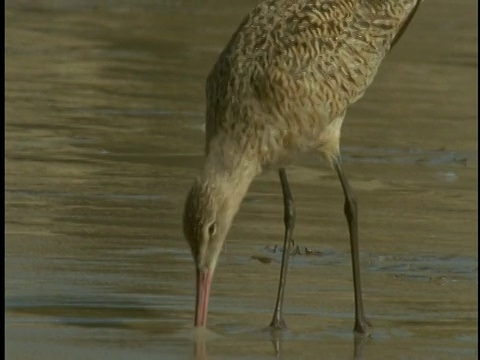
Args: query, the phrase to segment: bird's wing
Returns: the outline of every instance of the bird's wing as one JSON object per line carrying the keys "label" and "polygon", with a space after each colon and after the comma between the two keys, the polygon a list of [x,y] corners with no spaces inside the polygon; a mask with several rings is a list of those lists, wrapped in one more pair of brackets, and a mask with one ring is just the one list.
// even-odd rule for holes
{"label": "bird's wing", "polygon": [[325,104],[332,117],[340,116],[348,105],[358,100],[372,81],[384,56],[398,40],[417,10],[420,0],[268,0],[260,3],[244,19],[219,57],[207,80],[207,138],[212,136],[228,111],[240,112],[246,101],[255,98],[263,106],[275,107],[287,100],[292,101],[293,107],[304,107],[306,99],[314,99],[314,104]]}
{"label": "bird's wing", "polygon": [[395,46],[399,39],[403,36],[404,32],[407,28],[417,11],[422,0],[417,0],[413,8],[407,17],[403,22],[399,30],[395,36],[391,44],[390,49],[391,49]]}

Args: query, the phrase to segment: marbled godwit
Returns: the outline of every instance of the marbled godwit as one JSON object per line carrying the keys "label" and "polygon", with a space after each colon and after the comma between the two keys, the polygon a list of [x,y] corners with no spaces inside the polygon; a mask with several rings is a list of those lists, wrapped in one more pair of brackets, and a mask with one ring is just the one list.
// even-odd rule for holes
{"label": "marbled godwit", "polygon": [[285,237],[277,298],[271,328],[285,328],[282,311],[288,261],[295,219],[294,204],[285,169],[293,152],[315,151],[322,155],[337,173],[345,196],[344,208],[349,230],[353,271],[355,310],[355,333],[367,333],[369,326],[364,314],[360,280],[360,270],[358,250],[357,205],[342,168],[339,145],[341,126],[349,105],[359,100],[373,80],[384,57],[399,38],[417,10],[420,0],[266,0],[257,5],[244,19],[219,57],[206,81],[206,157],[202,173],[194,182],[186,201],[183,220],[185,236],[190,246],[195,263],[197,276],[195,326],[206,326],[210,287],[219,254],[234,217],[253,179],[265,168],[278,168],[284,202]]}

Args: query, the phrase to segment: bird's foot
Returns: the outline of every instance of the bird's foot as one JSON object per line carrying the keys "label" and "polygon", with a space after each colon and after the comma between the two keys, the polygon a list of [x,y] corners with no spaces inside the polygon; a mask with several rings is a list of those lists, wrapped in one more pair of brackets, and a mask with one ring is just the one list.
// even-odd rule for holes
{"label": "bird's foot", "polygon": [[366,336],[370,337],[371,333],[372,324],[365,318],[362,317],[361,319],[357,319],[355,322],[354,330],[355,334],[362,336]]}
{"label": "bird's foot", "polygon": [[280,318],[274,317],[271,322],[268,328],[272,330],[280,330],[287,329],[287,326],[283,318]]}

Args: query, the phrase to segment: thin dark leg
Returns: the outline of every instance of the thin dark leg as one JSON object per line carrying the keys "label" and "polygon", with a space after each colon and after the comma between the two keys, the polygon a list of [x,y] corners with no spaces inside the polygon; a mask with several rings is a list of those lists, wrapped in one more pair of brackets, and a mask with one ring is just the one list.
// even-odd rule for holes
{"label": "thin dark leg", "polygon": [[295,212],[293,199],[288,182],[286,173],[284,168],[279,169],[279,175],[281,183],[284,203],[284,215],[285,233],[283,250],[281,267],[277,298],[272,320],[270,324],[270,328],[286,328],[285,322],[283,319],[283,304],[287,270],[288,268],[288,263],[292,242],[292,236],[295,220]]}
{"label": "thin dark leg", "polygon": [[340,157],[337,157],[334,162],[334,167],[337,173],[341,183],[345,197],[345,202],[344,211],[348,224],[350,237],[351,253],[353,273],[354,292],[355,302],[355,324],[354,331],[361,334],[367,334],[369,326],[364,314],[361,286],[360,275],[359,253],[358,238],[357,202],[353,196],[351,189],[343,171]]}

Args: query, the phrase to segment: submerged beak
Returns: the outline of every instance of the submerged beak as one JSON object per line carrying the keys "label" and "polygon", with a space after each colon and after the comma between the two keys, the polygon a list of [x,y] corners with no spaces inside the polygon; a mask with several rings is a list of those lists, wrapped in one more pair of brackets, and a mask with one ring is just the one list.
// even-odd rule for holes
{"label": "submerged beak", "polygon": [[196,299],[195,324],[194,322],[195,327],[205,327],[207,319],[208,311],[208,304],[213,271],[209,270],[197,270]]}

